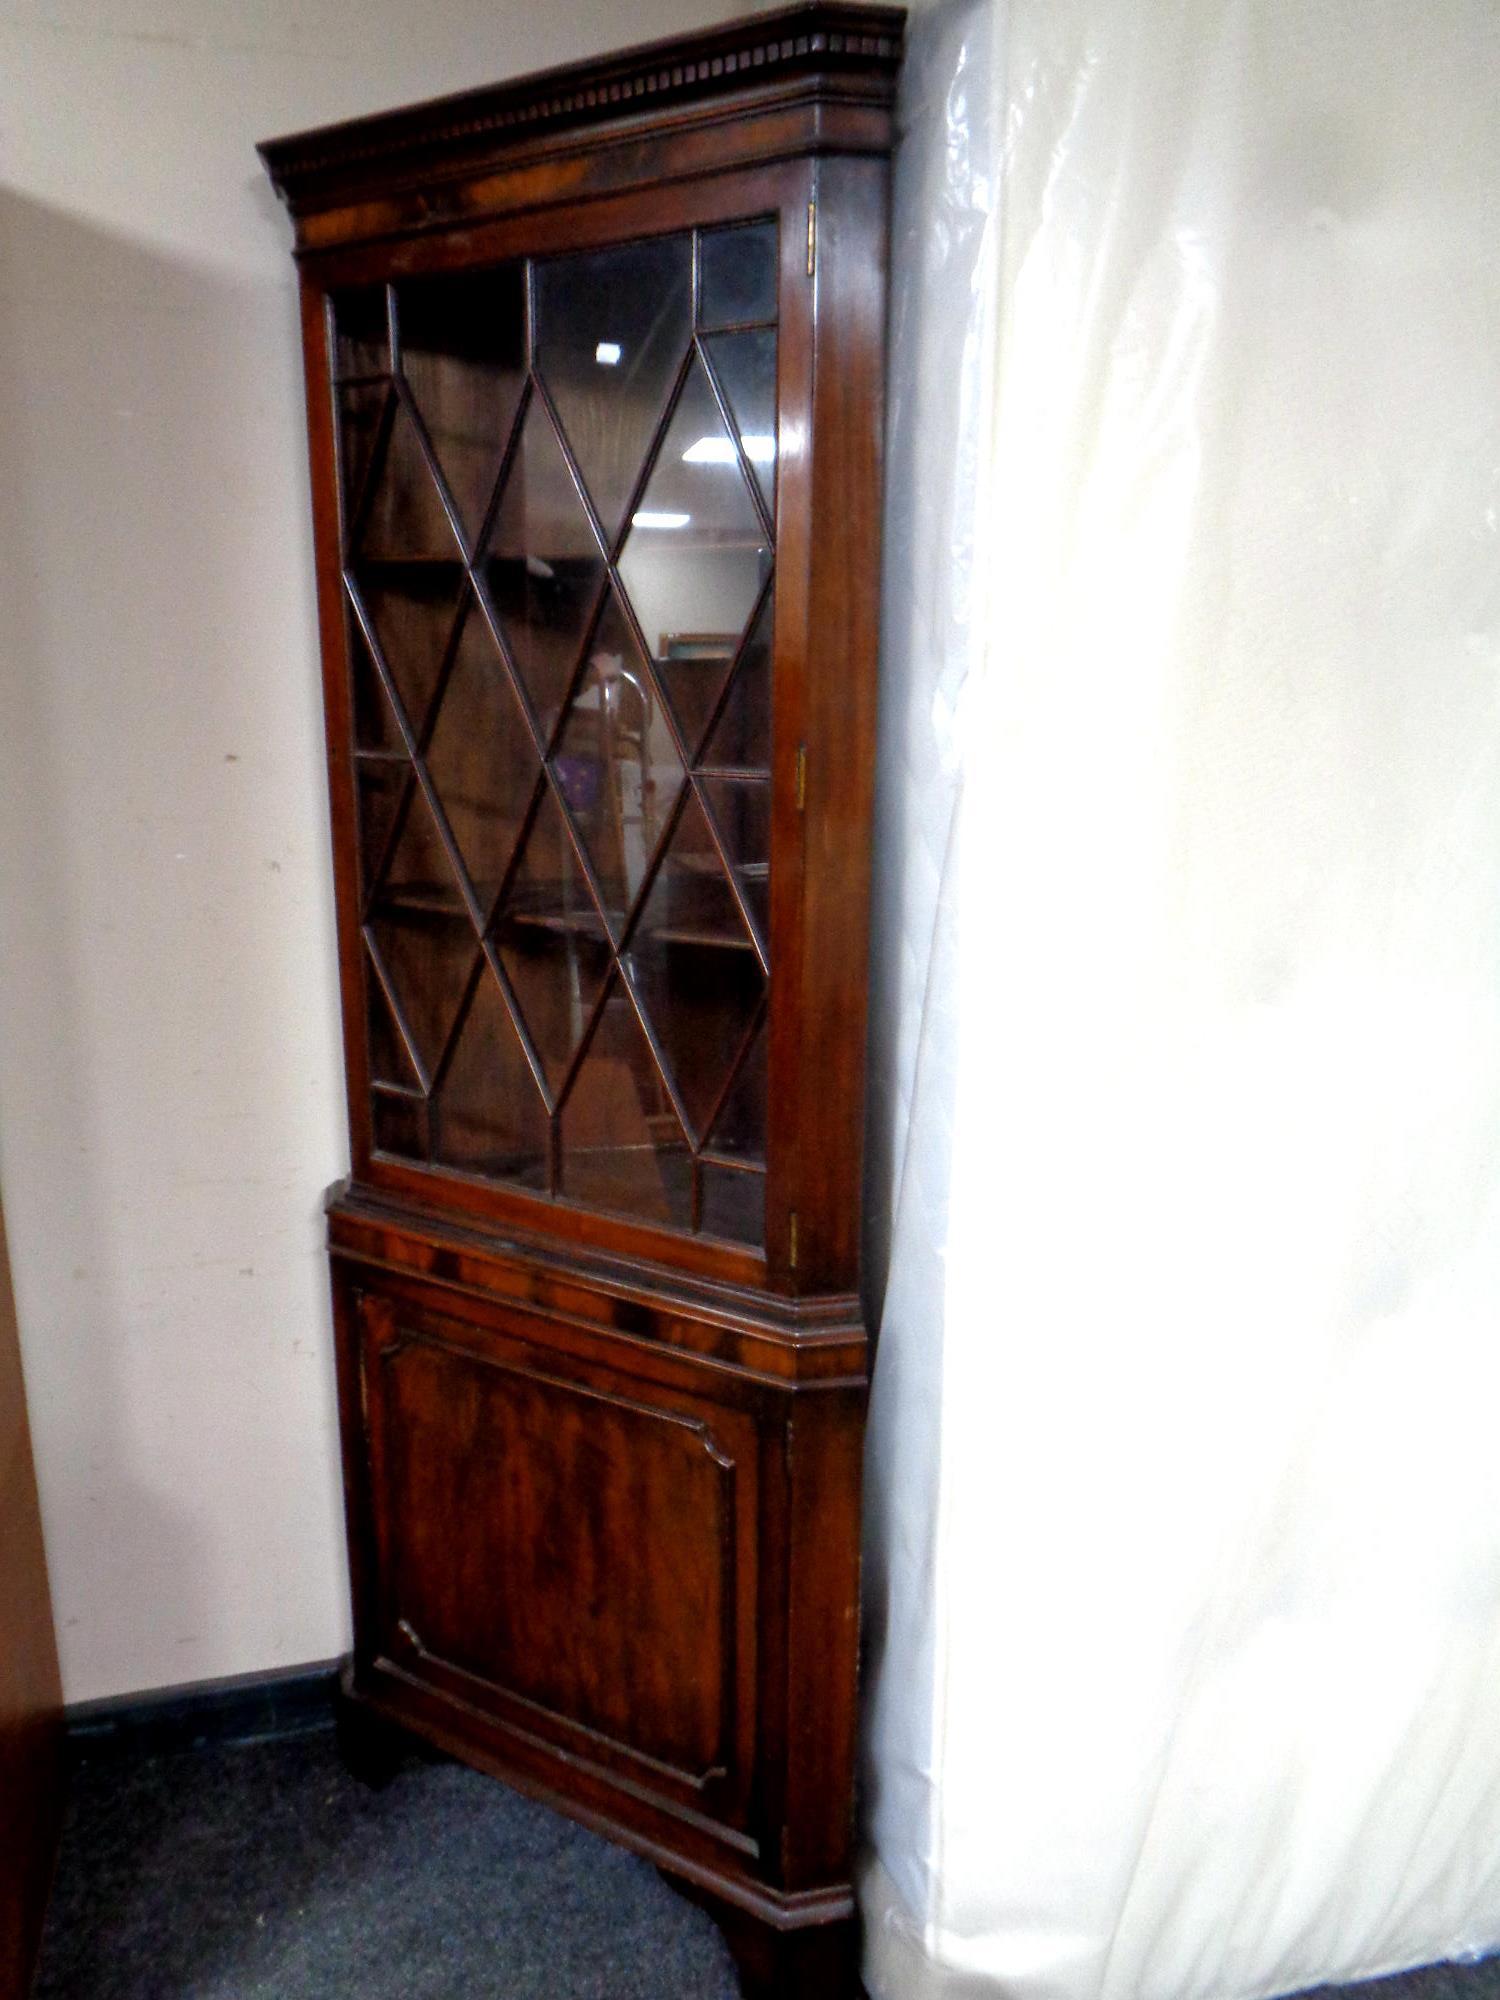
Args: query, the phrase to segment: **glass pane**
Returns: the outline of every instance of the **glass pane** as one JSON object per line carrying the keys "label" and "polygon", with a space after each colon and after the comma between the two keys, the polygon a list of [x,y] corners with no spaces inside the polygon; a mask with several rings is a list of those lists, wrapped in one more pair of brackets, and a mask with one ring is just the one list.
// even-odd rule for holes
{"label": "glass pane", "polygon": [[339,378],[384,374],[388,370],[389,356],[386,287],[381,284],[335,292],[332,296],[335,326],[335,374]]}
{"label": "glass pane", "polygon": [[559,1090],[612,960],[603,924],[591,897],[554,793],[545,788],[493,934],[500,958],[551,1089]]}
{"label": "glass pane", "polygon": [[434,1106],[434,1158],[443,1164],[545,1190],[548,1184],[549,1127],[546,1111],[498,985],[487,967],[480,974]]}
{"label": "glass pane", "polygon": [[352,542],[362,562],[419,563],[454,563],[463,555],[410,414],[398,398],[382,434],[382,446],[353,520]]}
{"label": "glass pane", "polygon": [[768,1092],[768,1036],[764,1023],[756,1029],[751,1049],[744,1055],[714,1118],[708,1151],[764,1164],[765,1152],[766,1111]]}
{"label": "glass pane", "polygon": [[753,916],[763,945],[768,938],[771,819],[771,792],[769,779],[705,778],[700,781],[734,869],[740,891]]}
{"label": "glass pane", "polygon": [[687,236],[673,236],[538,263],[535,267],[537,366],[550,391],[607,539],[613,546],[691,335],[691,244]]}
{"label": "glass pane", "polygon": [[691,1154],[630,999],[616,978],[561,1115],[561,1188],[566,1197],[592,1206],[682,1228],[691,1228]]}
{"label": "glass pane", "polygon": [[361,894],[366,902],[371,896],[385,859],[387,846],[408,784],[414,783],[409,763],[403,762],[359,763],[356,768]]}
{"label": "glass pane", "polygon": [[563,706],[606,567],[541,399],[533,399],[508,474],[483,565],[486,584],[504,634],[545,736],[549,734]]}
{"label": "glass pane", "polygon": [[343,535],[346,549],[355,529],[368,472],[378,444],[392,392],[384,385],[345,388],[338,392],[337,401]]}
{"label": "glass pane", "polygon": [[758,1248],[763,1244],[765,1231],[765,1177],[762,1173],[731,1170],[704,1164],[700,1169],[702,1177],[701,1226],[703,1233]]}
{"label": "glass pane", "polygon": [[723,710],[705,750],[703,764],[720,769],[757,770],[769,773],[771,758],[771,668],[774,619],[774,591],[769,591],[743,651]]}
{"label": "glass pane", "polygon": [[491,269],[413,279],[396,286],[400,363],[472,546],[482,529],[525,376],[525,302],[523,266],[511,264]]}
{"label": "glass pane", "polygon": [[700,238],[700,320],[705,327],[775,319],[777,312],[777,260],[778,234],[776,221],[769,221],[704,233]]}
{"label": "glass pane", "polygon": [[379,891],[381,903],[399,903],[402,907],[454,915],[465,914],[465,908],[451,862],[420,786],[413,782],[407,789],[403,816]]}
{"label": "glass pane", "polygon": [[735,656],[735,640],[730,634],[679,634],[668,638],[664,655],[658,661],[658,675],[666,689],[690,755],[695,754],[728,677]]}
{"label": "glass pane", "polygon": [[367,939],[367,1012],[369,1072],[372,1083],[382,1083],[408,1090],[421,1088],[421,1078],[396,1018],[382,976],[382,962],[369,949]]}
{"label": "glass pane", "polygon": [[374,1097],[372,1107],[373,1139],[377,1150],[408,1158],[425,1161],[427,1156],[427,1107],[424,1101],[381,1093]]}
{"label": "glass pane", "polygon": [[776,332],[772,327],[753,331],[712,336],[704,343],[734,421],[740,444],[750,464],[768,510],[774,509],[777,436],[776,365]]}
{"label": "glass pane", "polygon": [[373,633],[414,737],[420,738],[453,634],[463,587],[463,570],[458,564],[359,566],[347,581],[352,603],[365,614],[364,623]]}
{"label": "glass pane", "polygon": [[696,708],[681,695],[685,685],[722,684],[725,656],[733,654],[770,568],[771,552],[701,363],[695,360],[622,552],[620,574],[647,642],[659,662],[683,661],[693,670],[675,675],[665,666],[685,735],[692,737]]}
{"label": "glass pane", "polygon": [[489,909],[498,893],[540,774],[540,761],[513,686],[482,612],[471,598],[457,649],[440,700],[426,755],[427,769],[483,910]]}
{"label": "glass pane", "polygon": [[685,773],[632,632],[612,592],[591,642],[585,676],[568,709],[553,764],[559,787],[589,856],[616,935],[620,933],[680,790]]}
{"label": "glass pane", "polygon": [[[459,1014],[479,948],[468,922],[421,910],[387,908],[377,913],[367,927],[366,942],[384,987],[403,1017],[427,1083],[436,1076],[447,1041]],[[371,1007],[373,1029],[377,1010]]]}
{"label": "glass pane", "polygon": [[662,1048],[695,1137],[702,1139],[761,1002],[765,980],[696,796],[689,796],[631,939],[627,961],[635,988]]}
{"label": "glass pane", "polygon": [[347,619],[354,737],[356,748],[368,751],[404,752],[404,746],[391,704],[382,686],[359,624],[352,614]]}

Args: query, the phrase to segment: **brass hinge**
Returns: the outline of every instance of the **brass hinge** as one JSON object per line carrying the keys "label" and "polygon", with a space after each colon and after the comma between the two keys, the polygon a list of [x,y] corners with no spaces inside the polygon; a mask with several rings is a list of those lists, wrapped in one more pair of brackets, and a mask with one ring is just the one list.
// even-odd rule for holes
{"label": "brass hinge", "polygon": [[798,1245],[799,1241],[798,1218],[797,1213],[792,1211],[789,1218],[789,1244],[788,1263],[789,1269],[796,1270],[798,1262]]}
{"label": "brass hinge", "polygon": [[807,212],[807,248],[806,271],[807,275],[810,279],[815,274],[817,239],[817,199],[809,200]]}
{"label": "brass hinge", "polygon": [[806,802],[807,753],[805,744],[798,747],[796,758],[796,805],[799,812],[804,811]]}

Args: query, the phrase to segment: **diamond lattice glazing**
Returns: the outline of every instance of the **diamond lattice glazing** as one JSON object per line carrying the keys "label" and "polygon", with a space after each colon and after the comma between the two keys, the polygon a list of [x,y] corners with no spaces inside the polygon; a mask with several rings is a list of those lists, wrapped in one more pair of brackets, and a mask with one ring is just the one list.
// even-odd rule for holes
{"label": "diamond lattice glazing", "polygon": [[[766,224],[338,295],[334,302],[336,386],[373,1130],[381,1150],[655,1223],[758,1243],[763,1226],[770,871],[770,668],[776,448],[774,323],[724,326],[724,314],[766,308]],[[720,316],[712,332],[692,316],[706,296]]]}

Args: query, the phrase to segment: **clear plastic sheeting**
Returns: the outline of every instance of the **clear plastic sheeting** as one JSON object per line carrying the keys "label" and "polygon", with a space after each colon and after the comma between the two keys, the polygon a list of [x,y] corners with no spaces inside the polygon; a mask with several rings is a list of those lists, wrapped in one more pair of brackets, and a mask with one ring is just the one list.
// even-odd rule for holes
{"label": "clear plastic sheeting", "polygon": [[993,337],[995,176],[987,95],[993,82],[988,0],[917,14],[909,28],[894,195],[877,838],[872,963],[867,1271],[887,1280],[870,1316],[881,1328],[866,1455],[865,1607],[872,1675],[863,1786],[877,1843],[898,1875],[907,1908],[923,1908],[930,1890],[936,1786],[932,1744],[939,1650],[934,1588],[944,1326],[941,1308],[957,1037],[954,848],[961,763],[957,713],[977,640],[976,506],[987,443],[986,396]]}
{"label": "clear plastic sheeting", "polygon": [[1245,2000],[1490,1947],[1500,1928],[1500,1204],[1500,28],[1492,0],[1299,0],[1274,8],[1215,0],[981,0],[917,13],[898,166],[872,1163],[879,1187],[872,1272],[887,1276],[870,1436],[867,1975],[877,2000]]}

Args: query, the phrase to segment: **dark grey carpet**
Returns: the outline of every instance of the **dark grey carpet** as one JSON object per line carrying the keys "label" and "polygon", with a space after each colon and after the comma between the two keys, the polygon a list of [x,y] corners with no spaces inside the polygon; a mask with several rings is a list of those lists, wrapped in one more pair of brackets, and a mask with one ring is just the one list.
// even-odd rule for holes
{"label": "dark grey carpet", "polygon": [[1500,2000],[1500,1959],[1492,1958],[1476,1964],[1435,1966],[1353,1986],[1319,1989],[1301,2000]]}
{"label": "dark grey carpet", "polygon": [[105,1757],[76,1772],[35,2000],[587,2000],[737,2000],[733,1966],[712,1921],[673,1893],[651,1867],[499,1785],[457,1766],[411,1759],[385,1790],[373,1793],[345,1774],[331,1730],[290,1740],[145,1758]]}
{"label": "dark grey carpet", "polygon": [[[676,1896],[650,1867],[489,1780],[451,1764],[409,1758],[387,1790],[371,1792],[344,1772],[331,1730],[293,1739],[148,1757],[104,1756],[76,1772],[35,2000],[738,2000],[731,1961],[711,1920]],[[1471,1967],[1439,1966],[1356,1987],[1321,1989],[1307,2000],[1500,2000],[1500,1958]]]}

